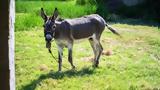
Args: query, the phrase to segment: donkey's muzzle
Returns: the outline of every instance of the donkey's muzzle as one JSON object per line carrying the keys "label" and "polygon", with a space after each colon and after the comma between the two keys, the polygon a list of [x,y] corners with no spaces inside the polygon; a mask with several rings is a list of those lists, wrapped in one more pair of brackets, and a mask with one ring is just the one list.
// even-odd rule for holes
{"label": "donkey's muzzle", "polygon": [[46,34],[45,38],[46,42],[46,48],[50,49],[51,48],[51,44],[52,36],[50,34]]}
{"label": "donkey's muzzle", "polygon": [[48,43],[49,42],[52,40],[52,36],[49,34],[48,33],[45,37],[45,39]]}

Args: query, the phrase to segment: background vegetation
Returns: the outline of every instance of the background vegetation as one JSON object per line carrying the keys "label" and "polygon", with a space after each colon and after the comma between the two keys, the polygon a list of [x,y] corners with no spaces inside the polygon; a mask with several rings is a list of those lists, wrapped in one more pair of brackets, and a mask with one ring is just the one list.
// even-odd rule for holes
{"label": "background vegetation", "polygon": [[[131,6],[127,6],[121,2],[120,1],[122,0],[112,0],[114,1],[110,0],[86,0],[85,1],[94,1],[98,2],[96,3],[98,7],[98,10],[100,10],[96,12],[104,16],[112,16],[112,12],[113,13],[119,16],[119,17],[128,18],[140,19],[152,21],[156,21],[160,23],[160,17],[159,19],[160,13],[160,9],[159,4],[160,6],[160,1],[146,0],[140,0],[143,1],[143,2],[136,5]],[[115,4],[111,4],[110,6],[106,6],[108,5],[110,4],[107,4],[111,2],[115,2]],[[84,0],[79,0],[82,1],[84,1]],[[111,9],[114,8],[116,9]],[[80,1],[78,0],[76,0],[78,1]],[[112,18],[111,20],[113,20]],[[118,8],[115,8],[116,7]]]}
{"label": "background vegetation", "polygon": [[43,22],[40,16],[40,8],[43,7],[48,16],[51,16],[53,13],[54,8],[56,7],[58,8],[60,17],[65,18],[67,18],[80,17],[80,16],[89,14],[97,12],[96,11],[96,6],[94,5],[86,5],[82,6],[80,5],[76,5],[76,2],[72,0],[73,1],[64,2],[66,1],[16,1],[16,22],[15,27],[17,32],[18,29],[18,31],[29,30],[29,29],[34,27],[38,27],[42,26]]}
{"label": "background vegetation", "polygon": [[[45,41],[43,35],[43,21],[39,14],[40,8],[43,7],[48,15],[52,15],[54,8],[58,7],[61,17],[66,18],[70,18],[79,17],[83,15],[100,12],[106,17],[110,11],[105,11],[104,6],[99,4],[98,0],[96,6],[92,0],[81,0],[77,1],[73,0],[51,1],[28,1],[16,0],[16,11],[15,38],[16,36],[15,44],[16,48],[15,50],[16,58],[15,56],[16,78],[16,90],[75,90],[79,89],[88,90],[148,90],[156,90],[160,89],[160,37],[160,29],[152,24],[145,23],[138,20],[134,21],[134,24],[132,19],[127,19],[127,22],[125,21],[126,24],[120,23],[112,24],[112,27],[116,28],[119,33],[124,37],[120,38],[114,35],[107,29],[103,32],[101,40],[102,46],[104,47],[104,51],[102,56],[100,60],[100,67],[96,69],[92,68],[92,63],[93,53],[88,40],[82,40],[75,42],[73,52],[73,60],[76,67],[76,71],[70,70],[70,64],[68,63],[67,56],[68,54],[67,49],[64,49],[63,65],[68,68],[63,68],[61,73],[57,72],[58,65],[56,61],[52,58],[48,51],[45,47]],[[57,56],[57,50],[55,42],[53,40],[52,45],[52,50],[56,58]],[[111,56],[106,54],[107,51],[111,52]],[[115,16],[111,14],[112,17]],[[104,0],[99,0],[100,1]]]}

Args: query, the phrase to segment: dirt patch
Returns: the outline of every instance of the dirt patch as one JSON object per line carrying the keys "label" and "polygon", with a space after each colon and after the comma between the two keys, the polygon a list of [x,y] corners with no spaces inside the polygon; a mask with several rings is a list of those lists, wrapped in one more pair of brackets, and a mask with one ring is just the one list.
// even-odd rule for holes
{"label": "dirt patch", "polygon": [[[102,55],[106,56],[110,56],[113,55],[113,51],[110,49],[108,50],[104,50],[102,53]],[[94,60],[94,56],[87,56],[89,57],[85,57],[80,60],[88,62],[93,62]]]}
{"label": "dirt patch", "polygon": [[93,62],[94,60],[94,56],[87,56],[89,57],[85,57],[80,60],[88,62]]}
{"label": "dirt patch", "polygon": [[121,44],[121,42],[117,40],[110,38],[105,38],[101,40],[102,44],[106,44],[110,46],[113,46]]}
{"label": "dirt patch", "polygon": [[39,66],[39,70],[42,71],[47,71],[48,70],[48,66],[44,64],[42,64]]}
{"label": "dirt patch", "polygon": [[102,53],[102,55],[109,56],[113,55],[113,52],[110,48],[109,50],[104,50]]}

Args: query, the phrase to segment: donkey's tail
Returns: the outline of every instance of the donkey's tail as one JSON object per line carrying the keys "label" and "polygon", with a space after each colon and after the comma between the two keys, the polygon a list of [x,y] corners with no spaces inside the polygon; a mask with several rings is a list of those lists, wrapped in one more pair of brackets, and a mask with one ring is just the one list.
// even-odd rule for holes
{"label": "donkey's tail", "polygon": [[115,34],[121,37],[121,35],[114,29],[106,23],[105,24],[110,31]]}

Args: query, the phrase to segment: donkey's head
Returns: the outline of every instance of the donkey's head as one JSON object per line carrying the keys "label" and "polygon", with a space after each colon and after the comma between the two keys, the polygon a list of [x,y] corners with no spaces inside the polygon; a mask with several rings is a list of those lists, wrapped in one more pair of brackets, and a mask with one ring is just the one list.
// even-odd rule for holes
{"label": "donkey's head", "polygon": [[51,17],[47,17],[47,16],[44,11],[42,7],[41,9],[41,17],[42,17],[44,21],[44,26],[43,24],[44,30],[44,35],[46,42],[46,48],[50,48],[51,46],[51,41],[53,38],[55,34],[55,31],[56,25],[55,21],[58,15],[58,11],[56,7],[55,9],[52,16]]}

